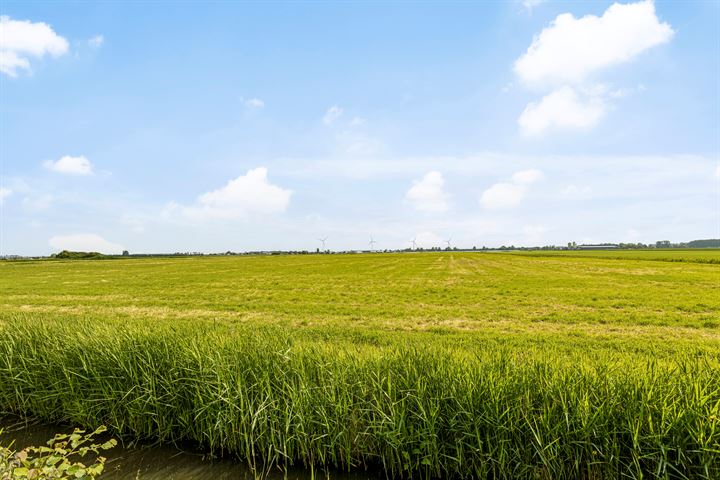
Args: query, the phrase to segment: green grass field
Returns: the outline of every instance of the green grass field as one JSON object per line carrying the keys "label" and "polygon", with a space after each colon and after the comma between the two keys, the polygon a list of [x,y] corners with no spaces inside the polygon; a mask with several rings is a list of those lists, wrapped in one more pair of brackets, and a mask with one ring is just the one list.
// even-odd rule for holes
{"label": "green grass field", "polygon": [[206,448],[239,456],[254,465],[311,465],[349,470],[378,469],[397,477],[515,478],[719,478],[720,469],[720,250],[673,251],[458,253],[159,258],[76,261],[0,262],[0,410],[33,415],[52,421],[67,420],[91,427],[103,424],[131,438],[196,441]]}

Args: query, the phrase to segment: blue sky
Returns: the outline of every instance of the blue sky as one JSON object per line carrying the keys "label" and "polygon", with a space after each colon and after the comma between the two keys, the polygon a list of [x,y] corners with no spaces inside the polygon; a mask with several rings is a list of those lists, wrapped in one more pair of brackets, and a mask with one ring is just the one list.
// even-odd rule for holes
{"label": "blue sky", "polygon": [[413,238],[423,247],[444,246],[446,238],[459,247],[670,240],[720,237],[720,2],[486,2],[218,3],[4,2],[0,5],[0,129],[2,254],[48,254],[64,248],[138,252],[315,249],[324,236],[330,249],[367,248],[371,234],[380,248],[402,248]]}

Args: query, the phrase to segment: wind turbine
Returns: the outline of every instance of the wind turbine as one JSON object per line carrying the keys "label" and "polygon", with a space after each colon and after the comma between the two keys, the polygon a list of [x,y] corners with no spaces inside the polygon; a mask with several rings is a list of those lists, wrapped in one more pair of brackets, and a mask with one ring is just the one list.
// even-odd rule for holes
{"label": "wind turbine", "polygon": [[375,250],[374,249],[374,245],[377,243],[373,238],[371,234],[369,243],[371,251]]}
{"label": "wind turbine", "polygon": [[447,249],[451,249],[451,245],[452,237],[450,237],[445,241],[447,245]]}
{"label": "wind turbine", "polygon": [[327,235],[325,238],[318,238],[319,241],[322,242],[322,251],[326,251],[326,240],[328,239]]}
{"label": "wind turbine", "polygon": [[410,242],[412,245],[412,249],[417,250],[417,248],[416,237],[412,238],[414,239],[409,240],[409,244]]}

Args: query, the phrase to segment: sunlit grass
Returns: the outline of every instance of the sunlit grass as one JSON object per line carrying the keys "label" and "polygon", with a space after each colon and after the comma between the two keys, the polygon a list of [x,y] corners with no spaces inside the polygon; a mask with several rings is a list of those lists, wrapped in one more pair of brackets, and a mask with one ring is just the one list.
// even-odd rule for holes
{"label": "sunlit grass", "polygon": [[720,471],[720,273],[713,263],[494,254],[438,254],[160,259],[0,264],[0,409],[91,426],[102,424],[133,437],[166,441],[193,440],[210,449],[238,455],[254,465],[311,465],[351,469],[378,468],[401,477],[530,478],[718,478]]}

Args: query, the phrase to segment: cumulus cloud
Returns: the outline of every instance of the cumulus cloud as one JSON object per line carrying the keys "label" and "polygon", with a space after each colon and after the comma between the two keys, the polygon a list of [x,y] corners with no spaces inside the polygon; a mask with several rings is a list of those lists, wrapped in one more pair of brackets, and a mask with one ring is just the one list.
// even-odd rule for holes
{"label": "cumulus cloud", "polygon": [[93,252],[97,252],[107,254],[118,254],[122,252],[123,248],[121,245],[108,241],[99,235],[91,233],[78,233],[80,234],[61,235],[57,235],[50,238],[48,244],[54,249],[59,251],[63,250]]}
{"label": "cumulus cloud", "polygon": [[263,100],[258,98],[251,98],[247,99],[243,97],[240,97],[241,102],[242,100],[243,105],[249,108],[258,109],[264,108],[265,104]]}
{"label": "cumulus cloud", "polygon": [[500,182],[493,185],[482,193],[480,200],[481,207],[491,210],[512,208],[518,206],[524,199],[530,185],[544,178],[544,174],[538,170],[537,169],[519,171],[513,174],[511,182]]}
{"label": "cumulus cloud", "polygon": [[527,136],[538,136],[549,131],[572,130],[580,130],[592,128],[602,119],[608,109],[602,97],[596,96],[588,96],[582,97],[572,88],[566,86],[552,92],[544,97],[538,102],[532,102],[528,104],[518,119],[518,124],[523,134]]}
{"label": "cumulus cloud", "polygon": [[30,57],[41,58],[46,55],[57,57],[68,52],[68,43],[66,39],[56,34],[50,26],[45,23],[39,22],[34,23],[26,20],[14,20],[7,16],[0,16],[0,65],[0,72],[10,77],[17,77],[20,70],[30,71]]}
{"label": "cumulus cloud", "polygon": [[88,40],[88,45],[93,48],[100,48],[104,43],[104,36],[102,35],[95,35]]}
{"label": "cumulus cloud", "polygon": [[528,104],[518,119],[520,130],[525,136],[536,137],[551,132],[590,129],[599,123],[610,108],[611,101],[626,96],[631,90],[621,88],[612,90],[607,85],[590,81],[593,75],[605,69],[629,62],[648,49],[670,41],[674,34],[672,27],[658,19],[653,1],[648,0],[629,4],[613,4],[601,16],[589,15],[578,18],[569,13],[561,14],[535,37],[527,50],[514,64],[515,73],[524,85],[534,88],[553,89],[539,100]]}
{"label": "cumulus cloud", "polygon": [[329,126],[336,122],[343,114],[344,110],[340,107],[336,105],[333,105],[327,110],[323,117],[323,123]]}
{"label": "cumulus cloud", "polygon": [[449,207],[447,194],[444,190],[444,185],[445,181],[441,173],[437,171],[430,171],[420,180],[415,182],[413,186],[406,192],[406,199],[418,210],[429,213],[441,213],[447,211]]}
{"label": "cumulus cloud", "polygon": [[223,187],[203,194],[198,197],[196,205],[182,208],[182,212],[189,218],[200,219],[242,219],[254,215],[266,215],[280,213],[287,209],[292,192],[270,183],[267,177],[267,168],[260,167],[248,171],[245,175],[240,176],[230,181]]}
{"label": "cumulus cloud", "polygon": [[49,161],[44,162],[44,166],[49,170],[59,173],[71,175],[93,175],[93,170],[91,162],[84,156],[69,156],[65,155],[56,161],[47,160]]}
{"label": "cumulus cloud", "polygon": [[13,192],[11,189],[4,187],[0,187],[0,205],[2,205],[3,204],[5,199],[10,196]]}
{"label": "cumulus cloud", "polygon": [[590,15],[578,18],[569,13],[561,14],[535,38],[526,52],[515,63],[515,71],[522,81],[530,85],[579,83],[583,81],[591,74],[600,70],[627,62],[648,49],[667,42],[672,38],[674,31],[668,23],[660,22],[656,14],[654,3],[649,0],[636,3],[626,4],[615,3],[608,8],[601,17]]}

